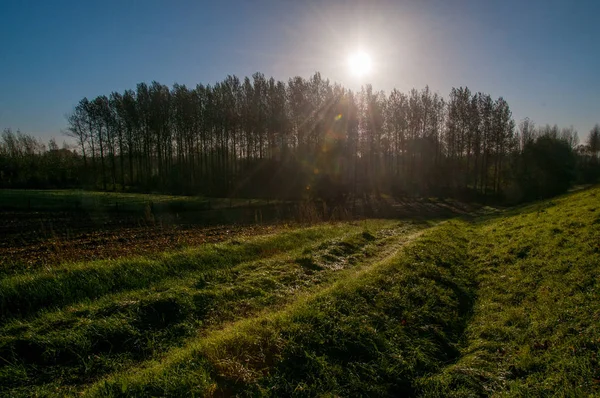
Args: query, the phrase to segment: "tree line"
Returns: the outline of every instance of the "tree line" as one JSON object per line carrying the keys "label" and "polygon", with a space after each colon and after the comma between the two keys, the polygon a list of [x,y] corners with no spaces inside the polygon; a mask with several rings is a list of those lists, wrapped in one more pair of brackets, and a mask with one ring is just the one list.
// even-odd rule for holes
{"label": "tree line", "polygon": [[170,88],[157,82],[138,84],[134,90],[82,99],[68,116],[66,134],[75,141],[76,149],[59,149],[53,140],[47,148],[31,136],[5,129],[0,146],[0,184],[4,187],[29,186],[74,186],[108,190],[149,191],[227,197],[257,197],[290,199],[319,198],[336,202],[371,194],[452,196],[468,199],[494,197],[517,201],[552,195],[563,191],[576,181],[591,182],[599,177],[600,129],[596,124],[586,143],[581,145],[573,128],[537,127],[528,118],[516,125],[507,101],[465,87],[453,88],[447,99],[427,87],[403,93],[395,89],[388,93],[376,91],[368,84],[357,93],[322,78],[319,72],[307,79],[295,76],[284,83],[257,73],[242,80],[233,75],[213,85],[198,84],[195,88],[177,84]]}

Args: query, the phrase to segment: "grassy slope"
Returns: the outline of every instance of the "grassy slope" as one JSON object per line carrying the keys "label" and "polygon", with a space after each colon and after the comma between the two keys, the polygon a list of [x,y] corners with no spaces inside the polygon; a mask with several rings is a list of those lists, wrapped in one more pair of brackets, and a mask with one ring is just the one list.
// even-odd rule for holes
{"label": "grassy slope", "polygon": [[[83,393],[90,396],[288,395],[379,396],[585,396],[599,393],[600,318],[600,189],[596,188],[471,222],[450,221],[416,235],[417,227],[381,223],[366,230],[357,228],[299,242],[263,260],[261,251],[250,250],[248,258],[220,269],[194,268],[172,278],[164,276],[142,288],[128,288],[90,300],[68,300],[54,311],[34,306],[25,319],[14,318],[15,311],[4,311],[9,322],[0,329],[0,356],[11,364],[0,368],[0,383],[11,395]],[[33,358],[22,358],[33,347]]]}
{"label": "grassy slope", "polygon": [[460,360],[446,368],[438,374],[421,381],[426,395],[445,397],[483,396],[492,393],[501,396],[585,396],[592,393],[600,396],[600,188],[588,190],[526,207],[500,218],[485,220],[478,224],[470,250],[479,287],[473,317],[467,328]]}

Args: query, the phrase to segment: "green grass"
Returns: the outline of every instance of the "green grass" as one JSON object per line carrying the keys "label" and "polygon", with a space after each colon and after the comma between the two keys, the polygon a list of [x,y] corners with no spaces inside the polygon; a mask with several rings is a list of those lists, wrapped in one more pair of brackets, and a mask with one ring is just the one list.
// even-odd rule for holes
{"label": "green grass", "polygon": [[477,234],[473,236],[470,249],[478,291],[474,314],[465,332],[460,359],[437,374],[420,381],[427,396],[454,397],[484,396],[492,393],[499,396],[577,396],[600,395],[600,189],[595,188],[512,211],[503,217],[480,221],[476,226]]}
{"label": "green grass", "polygon": [[[8,286],[15,283],[22,288],[20,294],[14,293],[13,297],[27,297],[30,305],[5,304],[4,308],[29,308],[28,314],[6,314],[8,321],[0,330],[0,356],[7,366],[0,367],[0,385],[9,389],[12,395],[27,395],[34,391],[46,396],[55,388],[64,393],[107,374],[159,355],[198,333],[255,313],[264,309],[283,305],[305,290],[328,283],[345,270],[363,264],[387,247],[397,243],[424,227],[416,224],[387,221],[369,221],[352,224],[338,224],[293,230],[287,233],[205,246],[198,249],[166,254],[157,259],[145,259],[63,265],[46,272],[54,276],[41,278],[37,274],[27,275],[27,290],[18,284],[19,279],[7,278],[3,282]],[[107,268],[112,276],[98,277]],[[170,273],[161,273],[162,264]],[[133,284],[144,287],[132,289]]]}
{"label": "green grass", "polygon": [[25,272],[0,279],[1,312],[0,341],[0,395],[15,396],[392,396],[455,397],[512,396],[599,396],[600,390],[600,190],[596,187],[551,200],[468,220],[454,220],[432,225],[382,221],[332,224],[173,252],[146,258],[61,265],[42,271]]}
{"label": "green grass", "polygon": [[178,212],[244,206],[249,204],[256,205],[266,204],[268,201],[255,199],[250,200],[246,199],[210,198],[199,196],[190,196],[155,194],[147,194],[74,190],[34,190],[0,189],[0,209],[11,210],[59,210],[70,211],[74,210],[97,211],[141,212],[151,203],[153,212]]}
{"label": "green grass", "polygon": [[409,244],[401,255],[388,257],[365,269],[347,275],[334,285],[314,294],[305,296],[281,311],[242,321],[206,336],[201,336],[157,361],[145,365],[137,371],[114,376],[98,383],[87,392],[91,395],[180,396],[203,395],[217,391],[226,394],[287,396],[329,394],[334,396],[404,394],[414,392],[410,381],[416,377],[439,368],[441,361],[452,360],[457,354],[455,343],[463,330],[472,299],[472,288],[469,283],[467,269],[460,266],[465,260],[466,240],[459,226],[453,224],[429,233],[423,238]]}
{"label": "green grass", "polygon": [[55,267],[8,277],[0,280],[0,319],[15,316],[23,316],[45,308],[65,305],[84,299],[93,299],[112,292],[148,287],[168,277],[182,277],[191,272],[210,271],[231,267],[246,261],[266,258],[312,242],[335,237],[352,230],[360,230],[360,226],[347,224],[335,226],[330,225],[301,229],[240,241],[232,241],[163,254],[153,258],[143,257],[59,265]]}

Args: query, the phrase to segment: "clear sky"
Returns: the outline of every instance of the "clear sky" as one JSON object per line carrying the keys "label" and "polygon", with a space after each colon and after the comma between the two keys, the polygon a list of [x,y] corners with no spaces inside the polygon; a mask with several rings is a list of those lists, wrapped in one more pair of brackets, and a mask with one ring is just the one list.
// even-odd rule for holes
{"label": "clear sky", "polygon": [[[258,71],[281,80],[298,75],[307,77],[319,70],[324,77],[355,90],[368,81],[378,90],[422,88],[427,84],[446,98],[452,86],[466,86],[507,100],[517,122],[527,116],[539,124],[574,125],[582,139],[600,118],[600,1],[566,0],[446,0],[346,1],[254,0],[186,1],[180,0],[60,1],[0,0],[0,128],[11,127],[48,139],[53,136],[62,141],[60,130],[66,127],[65,116],[80,99],[135,87],[138,82],[156,80],[166,85],[213,83],[232,73],[242,77]],[[374,66],[371,73],[359,79],[348,72],[347,56],[360,48],[372,57]]]}

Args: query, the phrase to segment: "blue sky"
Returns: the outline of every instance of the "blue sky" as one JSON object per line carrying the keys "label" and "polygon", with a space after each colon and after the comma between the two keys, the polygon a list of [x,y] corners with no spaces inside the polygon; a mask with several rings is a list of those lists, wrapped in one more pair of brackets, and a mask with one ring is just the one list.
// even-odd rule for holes
{"label": "blue sky", "polygon": [[[539,124],[573,125],[583,139],[600,117],[600,1],[515,0],[493,1],[482,0],[338,1],[295,0],[181,1],[124,0],[118,1],[18,1],[0,0],[0,128],[11,127],[48,139],[54,137],[63,140],[59,130],[66,128],[65,116],[80,99],[135,87],[138,82],[156,80],[169,86],[176,82],[193,86],[197,83],[213,83],[231,74],[246,76],[258,71],[282,80],[298,75],[306,77],[319,70],[326,77],[354,90],[367,81],[379,90],[422,88],[426,85],[446,97],[453,86],[466,86],[507,100],[517,122],[527,116]],[[361,49],[371,55],[375,66],[372,73],[360,80],[349,73],[346,61],[349,53]]]}

